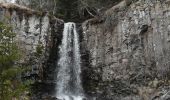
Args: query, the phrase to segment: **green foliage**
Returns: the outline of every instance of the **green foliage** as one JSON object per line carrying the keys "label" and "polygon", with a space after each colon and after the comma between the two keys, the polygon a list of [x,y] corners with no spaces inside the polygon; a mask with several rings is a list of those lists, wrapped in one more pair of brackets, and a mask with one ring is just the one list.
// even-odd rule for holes
{"label": "green foliage", "polygon": [[12,100],[12,98],[17,98],[15,99],[19,100],[20,96],[24,94],[23,93],[29,90],[29,84],[28,86],[29,82],[28,81],[22,82],[19,80],[18,76],[21,75],[22,71],[22,69],[18,67],[13,67],[9,68],[5,70],[2,71],[0,79],[1,86],[0,91],[0,100]]}
{"label": "green foliage", "polygon": [[42,43],[39,43],[36,48],[35,56],[40,57],[42,55],[44,47],[43,48]]}
{"label": "green foliage", "polygon": [[29,82],[25,81],[26,82],[22,82],[20,77],[21,73],[26,69],[16,66],[19,65],[15,63],[20,59],[19,51],[18,47],[14,39],[16,35],[16,34],[12,32],[12,28],[7,25],[3,24],[5,23],[0,22],[0,100],[11,100],[15,98],[15,100],[20,100],[18,99],[22,97],[20,96],[24,94],[24,92],[28,91],[29,87]]}
{"label": "green foliage", "polygon": [[7,26],[0,22],[0,63],[1,61],[0,66],[0,72],[1,72],[3,67],[6,66],[6,68],[10,67],[14,62],[16,60],[19,58],[19,53],[17,49],[18,49],[16,43],[14,41],[15,33],[13,33],[11,27]]}

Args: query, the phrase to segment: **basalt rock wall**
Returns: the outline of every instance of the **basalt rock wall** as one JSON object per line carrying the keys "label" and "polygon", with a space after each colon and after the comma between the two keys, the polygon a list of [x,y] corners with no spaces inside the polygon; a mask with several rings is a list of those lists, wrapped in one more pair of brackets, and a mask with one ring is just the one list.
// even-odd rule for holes
{"label": "basalt rock wall", "polygon": [[168,100],[170,91],[169,87],[170,83],[169,79],[170,67],[170,4],[170,0],[137,0],[133,2],[126,2],[131,0],[126,0],[121,2],[117,5],[106,11],[105,15],[101,18],[95,18],[85,21],[82,26],[83,28],[83,41],[81,42],[82,50],[82,54],[86,55],[84,58],[84,63],[82,77],[83,75],[83,84],[86,92],[90,95],[95,95],[97,98],[97,100]]}

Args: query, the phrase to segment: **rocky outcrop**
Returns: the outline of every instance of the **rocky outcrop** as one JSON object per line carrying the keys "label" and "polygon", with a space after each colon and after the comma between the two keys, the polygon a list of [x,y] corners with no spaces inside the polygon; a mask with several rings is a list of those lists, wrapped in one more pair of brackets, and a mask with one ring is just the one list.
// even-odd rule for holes
{"label": "rocky outcrop", "polygon": [[4,3],[0,3],[0,21],[4,22],[10,25],[13,29],[13,30],[16,34],[17,35],[15,40],[16,40],[18,44],[21,51],[22,58],[20,62],[21,63],[26,65],[24,66],[29,66],[31,70],[26,73],[23,77],[24,78],[30,78],[36,80],[36,83],[33,85],[37,88],[34,88],[35,90],[37,89],[37,91],[35,91],[36,95],[39,91],[46,93],[49,93],[52,89],[51,85],[53,81],[53,76],[55,69],[55,62],[57,58],[57,51],[58,47],[56,46],[60,43],[62,36],[62,31],[64,22],[61,20],[49,15],[48,13],[44,12],[35,11],[31,9],[16,4]]}
{"label": "rocky outcrop", "polygon": [[169,96],[170,76],[169,78],[170,68],[170,8],[170,0],[139,0],[135,2],[127,3],[126,0],[120,3],[107,11],[104,16],[100,19],[90,19],[83,23],[83,41],[81,42],[82,48],[82,58],[84,58],[83,67],[83,83],[86,93],[97,96],[97,100],[168,100]]}

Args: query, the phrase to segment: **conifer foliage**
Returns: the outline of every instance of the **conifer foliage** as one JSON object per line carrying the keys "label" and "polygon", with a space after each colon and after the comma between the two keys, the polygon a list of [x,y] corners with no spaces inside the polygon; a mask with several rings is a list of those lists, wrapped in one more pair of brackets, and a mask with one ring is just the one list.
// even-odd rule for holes
{"label": "conifer foliage", "polygon": [[19,54],[19,50],[15,41],[14,40],[16,34],[12,32],[12,28],[7,25],[3,24],[5,23],[0,22],[0,100],[13,100],[13,99],[17,100],[21,100],[21,97],[23,100],[27,100],[26,96],[21,96],[24,95],[25,95],[28,90],[29,82],[22,82],[20,77],[22,72],[25,70],[19,66],[17,63],[21,56]]}

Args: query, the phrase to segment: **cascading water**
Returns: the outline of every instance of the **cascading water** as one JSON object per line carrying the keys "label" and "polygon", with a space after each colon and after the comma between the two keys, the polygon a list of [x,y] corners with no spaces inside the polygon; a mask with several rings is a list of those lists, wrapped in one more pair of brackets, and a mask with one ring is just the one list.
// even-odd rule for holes
{"label": "cascading water", "polygon": [[58,64],[59,67],[57,76],[56,85],[56,97],[63,100],[82,100],[83,98],[83,89],[81,85],[81,80],[80,76],[81,70],[81,60],[80,55],[79,42],[79,38],[78,34],[76,30],[76,26],[75,23],[69,22],[70,23],[65,23],[64,27],[62,43],[60,47],[60,52],[59,50],[60,56]]}
{"label": "cascading water", "polygon": [[15,0],[10,0],[11,3],[15,3],[17,1]]}
{"label": "cascading water", "polygon": [[17,1],[15,0],[0,0],[0,2],[4,2],[11,3],[15,3]]}

